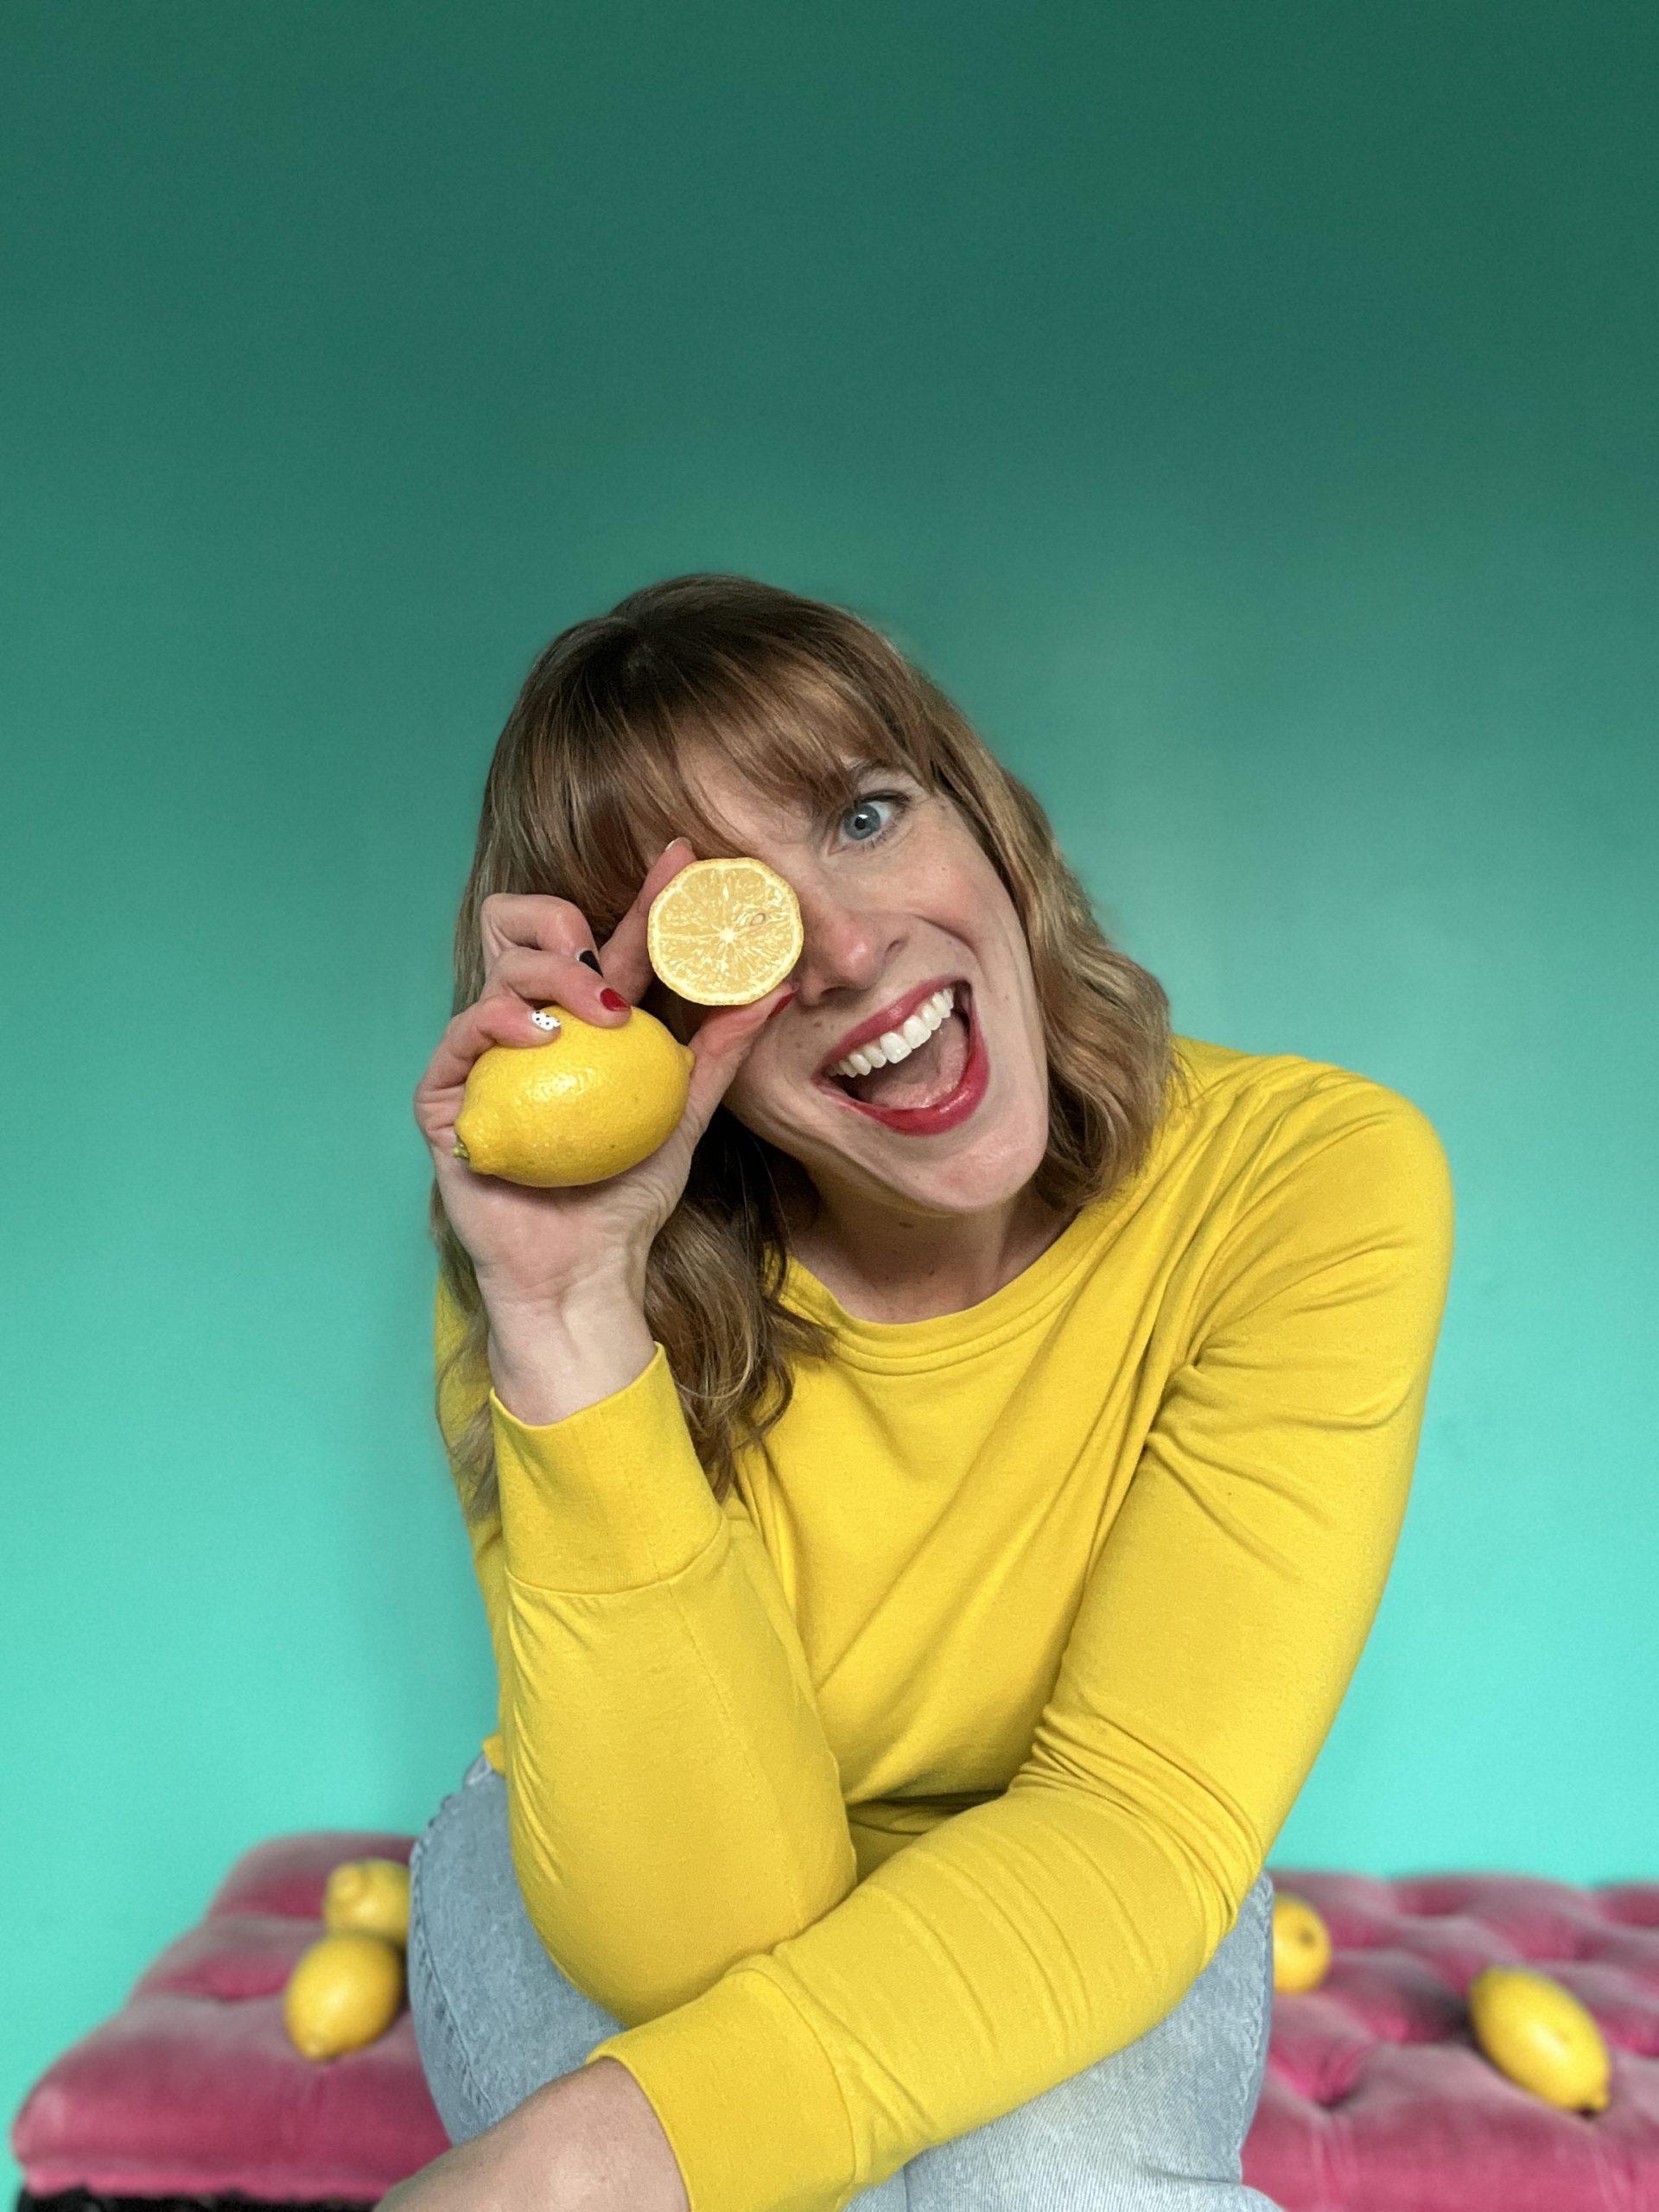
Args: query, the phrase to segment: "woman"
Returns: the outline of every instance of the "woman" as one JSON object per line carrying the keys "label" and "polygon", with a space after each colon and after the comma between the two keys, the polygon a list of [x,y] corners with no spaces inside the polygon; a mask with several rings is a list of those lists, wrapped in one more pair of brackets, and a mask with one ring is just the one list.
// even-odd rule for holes
{"label": "woman", "polygon": [[[418,1847],[410,1961],[416,2032],[454,2150],[393,2196],[405,2212],[524,2206],[837,2212],[838,2207],[1229,2212],[1268,2202],[1240,2183],[1240,2152],[1262,2081],[1271,1990],[1269,1849],[1325,1738],[1370,1627],[1402,1516],[1450,1260],[1450,1183],[1433,1130],[1397,1093],[1335,1066],[1171,1038],[1162,988],[1103,940],[1041,810],[934,687],[880,635],[842,611],[738,578],[691,575],[643,591],[557,638],[533,667],[497,747],[456,938],[457,1011],[415,1096],[435,1172],[440,1420],[461,1493],[500,1675],[499,1730]],[[531,1191],[472,1173],[452,1151],[466,1073],[486,1046],[545,1041],[550,1001],[604,1025],[645,1004],[696,1047],[690,1104],[677,1135],[626,1175],[576,1191]],[[792,977],[753,1007],[709,1012],[670,999],[645,962],[645,910],[691,857],[752,853],[794,886],[806,938]]]}

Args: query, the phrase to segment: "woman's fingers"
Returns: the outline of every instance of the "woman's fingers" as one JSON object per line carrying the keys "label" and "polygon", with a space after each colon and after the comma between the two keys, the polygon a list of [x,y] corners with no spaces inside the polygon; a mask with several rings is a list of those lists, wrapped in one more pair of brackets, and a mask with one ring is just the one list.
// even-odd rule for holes
{"label": "woman's fingers", "polygon": [[556,1001],[581,1020],[602,1027],[616,1026],[628,1018],[628,1002],[596,969],[564,952],[545,952],[513,945],[502,954],[492,971],[489,989],[512,991],[530,1007]]}
{"label": "woman's fingers", "polygon": [[635,1004],[643,997],[653,978],[647,951],[647,920],[651,904],[674,876],[696,856],[688,839],[677,836],[651,866],[636,897],[602,948],[600,955],[605,978]]}
{"label": "woman's fingers", "polygon": [[486,995],[499,988],[512,990],[528,1004],[556,999],[578,1018],[601,1027],[617,1027],[628,1017],[632,1001],[603,975],[588,921],[573,902],[547,895],[493,893],[483,901],[480,913],[480,934],[487,965]]}
{"label": "woman's fingers", "polygon": [[547,1041],[548,1033],[534,1022],[530,1007],[512,992],[492,992],[451,1019],[414,1094],[414,1115],[429,1144],[444,1150],[453,1140],[454,1123],[461,1108],[467,1078],[478,1058],[492,1045],[520,1046]]}

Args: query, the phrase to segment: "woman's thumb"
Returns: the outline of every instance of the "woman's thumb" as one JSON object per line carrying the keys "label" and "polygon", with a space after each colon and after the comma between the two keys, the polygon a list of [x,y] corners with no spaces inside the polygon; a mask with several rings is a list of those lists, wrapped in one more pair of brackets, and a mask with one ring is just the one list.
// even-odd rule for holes
{"label": "woman's thumb", "polygon": [[798,986],[788,981],[752,1004],[722,1010],[708,1017],[697,1030],[692,1044],[696,1060],[691,1073],[688,1108],[699,1135],[741,1065],[755,1039],[769,1020],[796,995]]}

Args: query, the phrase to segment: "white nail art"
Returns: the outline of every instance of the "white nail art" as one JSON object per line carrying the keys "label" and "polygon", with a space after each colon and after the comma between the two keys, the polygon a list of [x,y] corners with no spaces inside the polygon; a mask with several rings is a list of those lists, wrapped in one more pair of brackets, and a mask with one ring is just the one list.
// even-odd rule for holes
{"label": "white nail art", "polygon": [[531,1012],[531,1019],[535,1025],[545,1031],[557,1033],[562,1026],[556,1017],[543,1009]]}

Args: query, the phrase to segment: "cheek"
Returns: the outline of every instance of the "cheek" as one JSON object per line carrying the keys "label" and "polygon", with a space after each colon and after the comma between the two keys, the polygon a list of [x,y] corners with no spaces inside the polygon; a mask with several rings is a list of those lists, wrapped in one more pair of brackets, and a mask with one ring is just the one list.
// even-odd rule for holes
{"label": "cheek", "polygon": [[752,1057],[740,1069],[724,1093],[721,1102],[741,1125],[760,1135],[779,1121],[778,1100],[779,1086],[775,1077],[769,1077],[766,1068],[755,1066]]}

